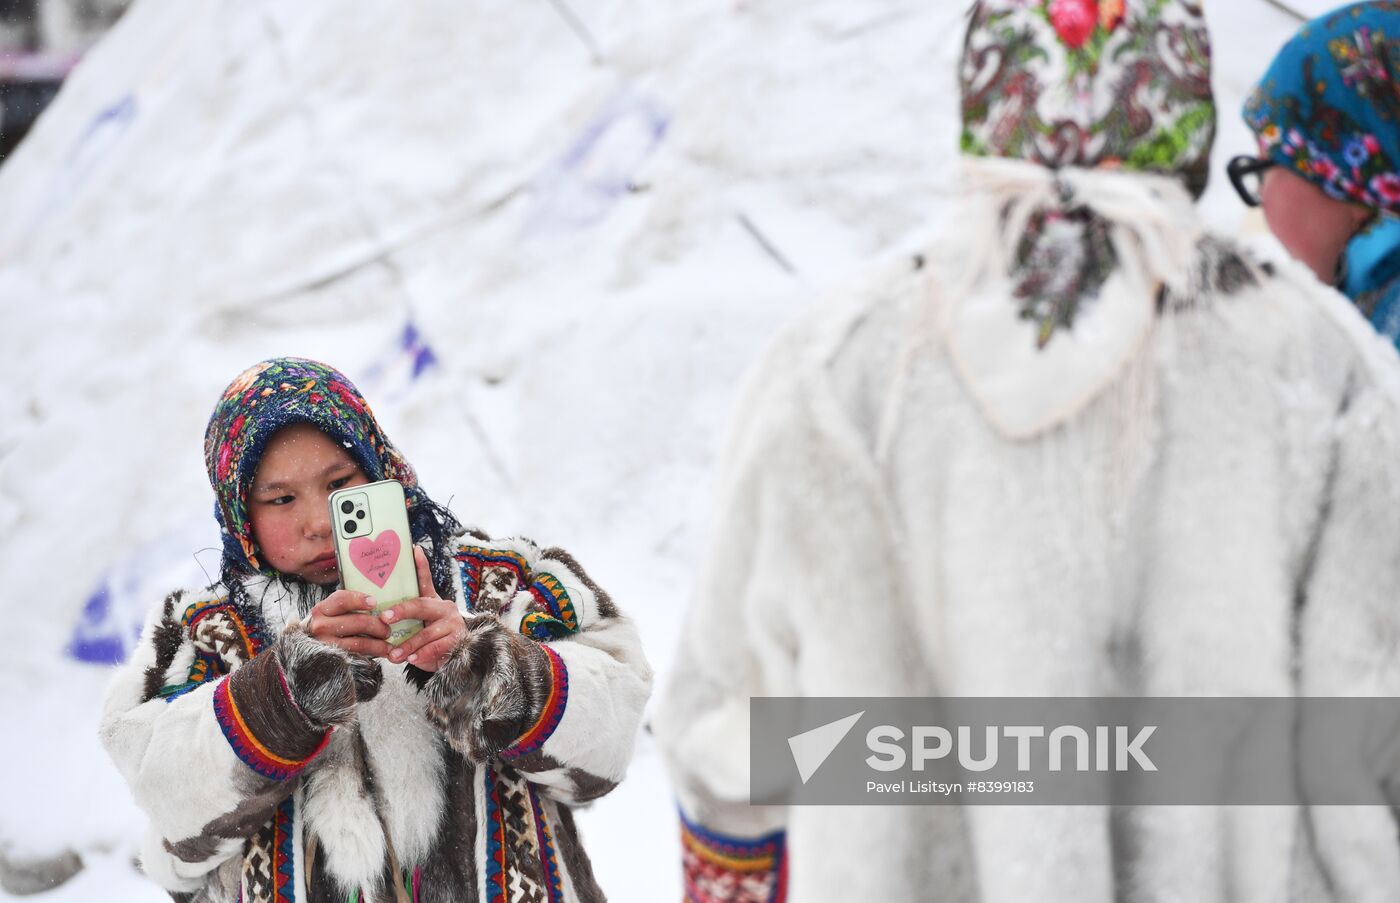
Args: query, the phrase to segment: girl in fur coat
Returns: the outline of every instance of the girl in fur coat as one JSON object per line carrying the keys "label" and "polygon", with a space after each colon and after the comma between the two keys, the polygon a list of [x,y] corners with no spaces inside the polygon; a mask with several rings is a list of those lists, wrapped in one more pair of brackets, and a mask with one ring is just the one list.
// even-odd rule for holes
{"label": "girl in fur coat", "polygon": [[1393,696],[1400,693],[1400,528],[1400,376],[1394,354],[1347,301],[1293,261],[1258,256],[1203,231],[1191,200],[1205,185],[1214,128],[1209,45],[1200,4],[1170,0],[984,0],[973,5],[962,64],[964,197],[951,229],[913,258],[896,260],[792,324],[747,383],[722,464],[713,544],[653,726],[681,800],[686,900],[704,903],[859,901],[966,903],[1217,903],[1400,900],[1400,845],[1390,807],[835,806],[749,806],[751,697]]}
{"label": "girl in fur coat", "polygon": [[[519,539],[497,541],[463,528],[418,486],[413,470],[381,431],[364,399],[342,373],[314,361],[286,357],[259,363],[228,386],[208,423],[204,452],[223,538],[222,579],[204,590],[176,590],[152,609],[139,645],[110,688],[101,729],[104,744],[151,820],[140,859],[146,873],[180,901],[260,903],[602,901],[570,809],[605,794],[623,778],[650,685],[650,672],[633,625],[567,553]],[[331,490],[392,478],[405,487],[421,594],[375,616],[373,598],[339,589],[326,499]],[[424,629],[397,648],[387,643],[391,622],[420,619]]]}

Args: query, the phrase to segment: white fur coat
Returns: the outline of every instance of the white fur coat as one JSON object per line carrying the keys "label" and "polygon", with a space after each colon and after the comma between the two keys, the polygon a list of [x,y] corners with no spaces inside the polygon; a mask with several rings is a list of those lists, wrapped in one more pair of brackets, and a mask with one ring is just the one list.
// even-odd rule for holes
{"label": "white fur coat", "polygon": [[1056,357],[1034,355],[1031,331],[1007,293],[997,215],[1022,196],[1043,204],[1064,188],[1047,172],[992,164],[951,234],[915,260],[901,260],[792,325],[751,378],[728,444],[712,547],[654,727],[676,780],[686,821],[686,874],[703,899],[984,903],[1154,901],[1202,903],[1400,899],[1400,845],[1390,809],[1161,807],[1113,812],[1101,807],[749,807],[748,700],[754,696],[1399,695],[1400,683],[1400,361],[1345,301],[1289,260],[1265,261],[1201,233],[1184,193],[1172,184],[1087,173],[1065,175],[1072,203],[1096,202],[1115,224],[1115,246],[1143,291],[1110,299],[1139,310],[1084,311]]}

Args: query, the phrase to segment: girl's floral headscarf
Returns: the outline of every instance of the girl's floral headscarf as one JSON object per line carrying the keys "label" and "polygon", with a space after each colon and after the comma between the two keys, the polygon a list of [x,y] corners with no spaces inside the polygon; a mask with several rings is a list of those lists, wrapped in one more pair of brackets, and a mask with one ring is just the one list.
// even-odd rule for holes
{"label": "girl's floral headscarf", "polygon": [[226,583],[236,583],[238,577],[256,574],[276,575],[260,558],[248,518],[247,497],[256,469],[271,437],[282,427],[298,423],[309,423],[343,445],[371,481],[394,479],[403,484],[408,503],[411,530],[416,541],[433,540],[433,582],[449,582],[446,558],[448,539],[461,530],[450,512],[433,502],[419,486],[414,470],[381,430],[367,403],[348,378],[328,365],[311,360],[289,357],[262,361],[243,372],[225,389],[207,424],[204,449],[206,468],[217,499],[216,512],[223,539],[223,572]]}
{"label": "girl's floral headscarf", "polygon": [[1314,182],[1332,197],[1400,216],[1400,2],[1362,2],[1347,6],[1307,23],[1281,50],[1245,105],[1243,117],[1258,139],[1262,155]]}

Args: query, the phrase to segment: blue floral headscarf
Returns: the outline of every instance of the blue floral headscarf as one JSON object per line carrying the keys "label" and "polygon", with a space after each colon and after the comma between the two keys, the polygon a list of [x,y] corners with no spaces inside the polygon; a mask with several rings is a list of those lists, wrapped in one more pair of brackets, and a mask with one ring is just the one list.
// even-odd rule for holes
{"label": "blue floral headscarf", "polygon": [[[1316,184],[1331,197],[1365,207],[1389,217],[1400,217],[1400,2],[1362,2],[1349,5],[1310,21],[1282,48],[1244,107],[1244,119],[1257,136],[1262,156]],[[1346,275],[1339,286],[1386,337],[1400,343],[1400,229],[1390,218],[1377,223],[1351,243],[1347,253]]]}
{"label": "blue floral headscarf", "polygon": [[1244,118],[1258,139],[1262,155],[1312,181],[1332,197],[1400,216],[1400,2],[1363,2],[1350,5],[1309,22],[1282,49],[1244,107]]}

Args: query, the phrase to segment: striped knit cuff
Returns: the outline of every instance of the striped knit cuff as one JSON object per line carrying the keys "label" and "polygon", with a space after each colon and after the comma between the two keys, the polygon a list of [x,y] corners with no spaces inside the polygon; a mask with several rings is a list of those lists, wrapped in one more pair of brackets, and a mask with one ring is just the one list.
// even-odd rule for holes
{"label": "striped knit cuff", "polygon": [[682,812],[682,860],[686,903],[783,903],[786,894],[787,866],[784,831],[778,831],[757,839],[738,839],[707,830],[688,820]]}
{"label": "striped knit cuff", "polygon": [[567,704],[568,690],[568,674],[562,658],[548,645],[540,644],[536,647],[547,655],[549,686],[540,712],[534,723],[509,747],[500,753],[501,758],[516,759],[539,750],[554,732],[562,719]]}
{"label": "striped knit cuff", "polygon": [[215,689],[213,705],[217,721],[235,754],[256,773],[275,780],[285,780],[299,774],[312,759],[323,750],[329,741],[331,731],[316,728],[302,712],[293,699],[275,655],[263,653],[222,680]]}

